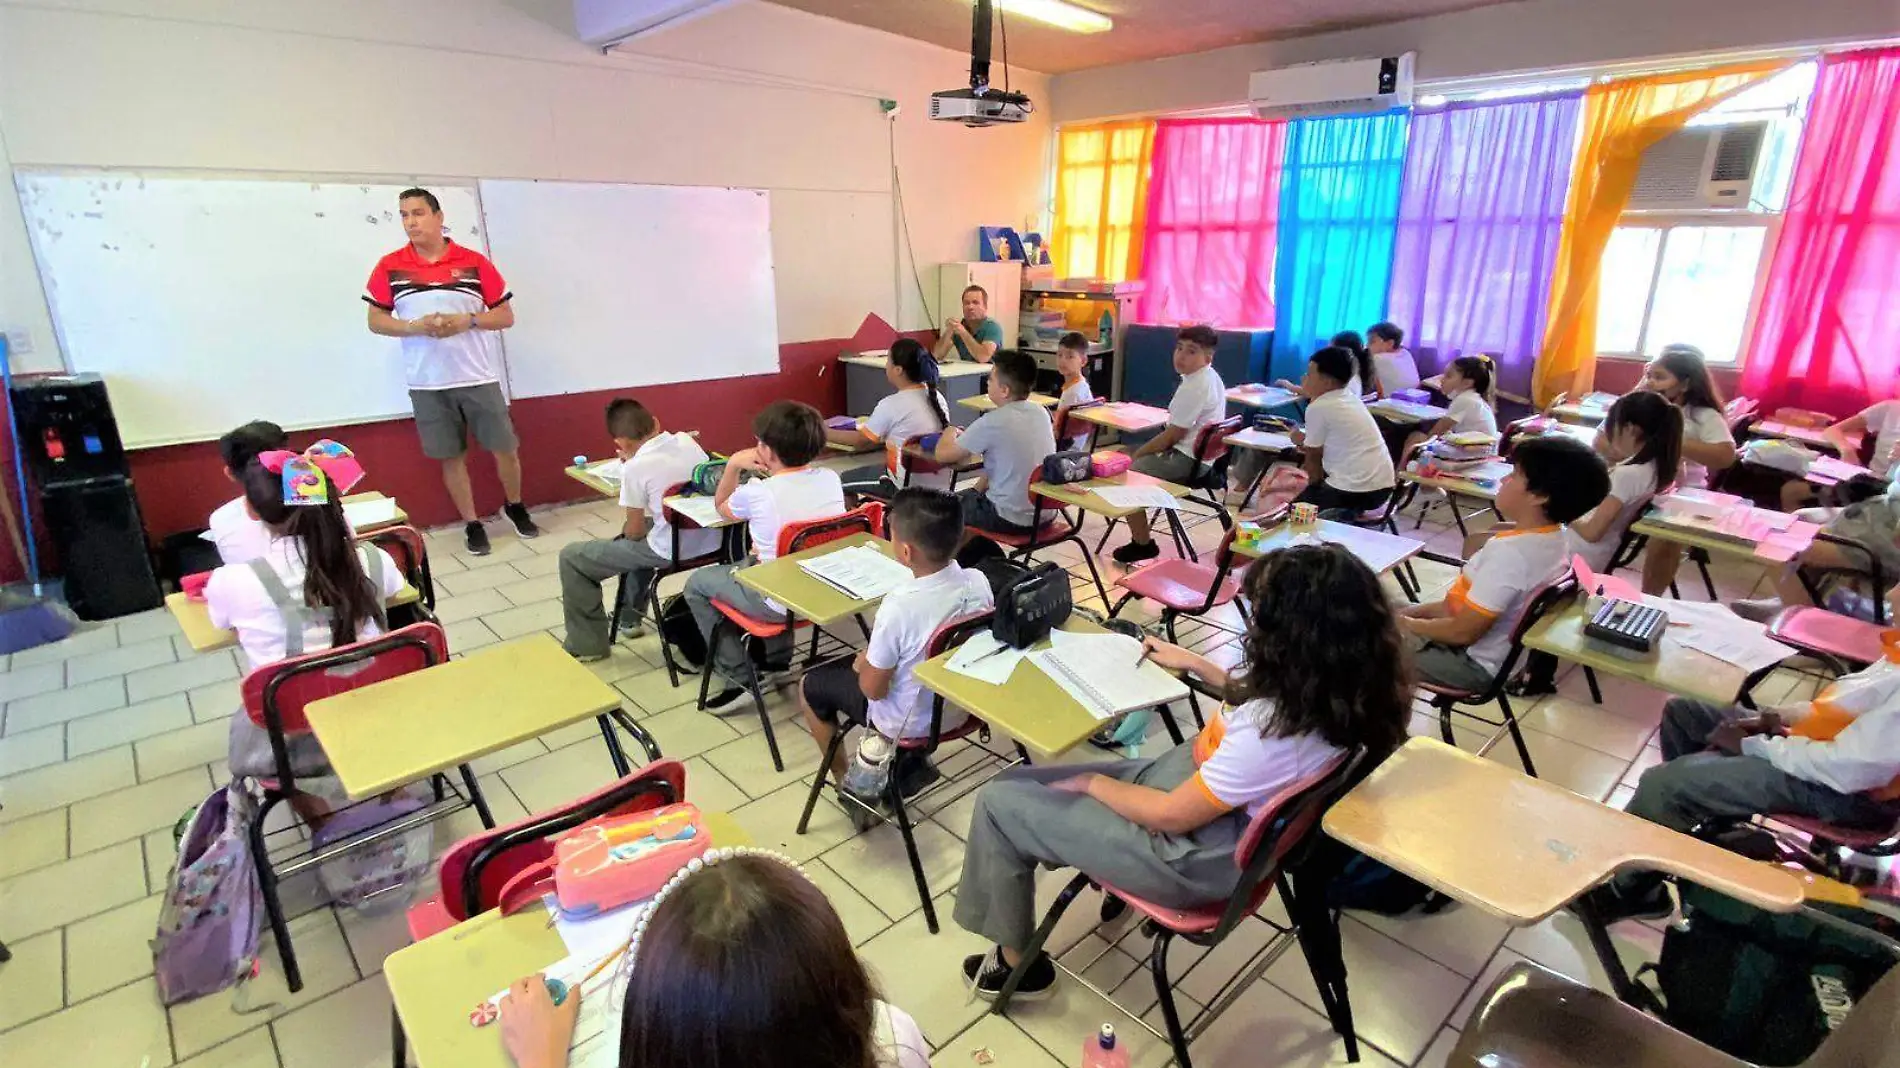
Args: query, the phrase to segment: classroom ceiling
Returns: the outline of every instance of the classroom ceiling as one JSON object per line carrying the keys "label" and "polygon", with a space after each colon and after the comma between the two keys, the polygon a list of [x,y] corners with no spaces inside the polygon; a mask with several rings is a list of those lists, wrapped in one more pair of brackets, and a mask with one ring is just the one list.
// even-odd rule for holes
{"label": "classroom ceiling", "polygon": [[[1510,0],[1072,0],[1078,5],[1111,17],[1116,25],[1104,34],[1079,34],[1050,27],[1019,16],[1006,16],[1010,63],[1026,69],[1054,73],[1203,51],[1231,45],[1373,25],[1501,3]],[[779,4],[959,50],[968,49],[971,32],[971,0],[771,0]],[[1002,60],[1002,37],[993,38],[994,61]]]}

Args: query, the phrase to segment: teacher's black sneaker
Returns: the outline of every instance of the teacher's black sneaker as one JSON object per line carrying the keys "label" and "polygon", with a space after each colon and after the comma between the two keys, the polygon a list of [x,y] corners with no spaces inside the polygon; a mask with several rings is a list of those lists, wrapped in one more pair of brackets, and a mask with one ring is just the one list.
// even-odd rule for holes
{"label": "teacher's black sneaker", "polygon": [[503,515],[510,521],[519,537],[526,539],[538,538],[542,532],[531,517],[524,504],[518,503],[505,504]]}
{"label": "teacher's black sneaker", "polygon": [[[963,971],[966,982],[976,997],[992,1000],[999,996],[1010,975],[1012,970],[1003,960],[1000,947],[993,947],[987,952],[966,957],[963,962]],[[1012,996],[1012,1001],[1039,1001],[1051,995],[1056,979],[1056,970],[1046,954],[1039,954],[1028,966],[1025,976]]]}
{"label": "teacher's black sneaker", "polygon": [[480,521],[473,521],[465,524],[465,546],[468,553],[475,556],[487,556],[491,551],[491,546],[489,538],[483,525]]}

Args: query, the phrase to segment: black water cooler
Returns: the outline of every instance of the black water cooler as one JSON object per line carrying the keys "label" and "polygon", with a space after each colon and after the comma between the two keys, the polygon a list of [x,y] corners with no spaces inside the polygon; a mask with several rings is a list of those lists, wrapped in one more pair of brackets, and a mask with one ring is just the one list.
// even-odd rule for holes
{"label": "black water cooler", "polygon": [[26,463],[39,492],[40,506],[63,573],[66,602],[82,620],[105,620],[157,607],[163,602],[125,456],[103,380],[95,374],[38,376],[14,380],[11,399]]}

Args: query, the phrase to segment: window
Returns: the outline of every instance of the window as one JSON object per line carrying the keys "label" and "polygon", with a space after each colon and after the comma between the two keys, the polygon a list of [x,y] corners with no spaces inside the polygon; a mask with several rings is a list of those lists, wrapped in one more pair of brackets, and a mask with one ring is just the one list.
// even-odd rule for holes
{"label": "window", "polygon": [[1817,65],[1805,62],[1740,93],[1689,123],[1697,127],[1767,121],[1768,127],[1757,162],[1748,207],[1671,211],[1625,211],[1601,262],[1598,293],[1597,349],[1605,355],[1650,359],[1671,342],[1698,346],[1711,363],[1732,364],[1739,360],[1752,318],[1758,285],[1784,209],[1805,107],[1815,81]]}
{"label": "window", "polygon": [[1062,129],[1059,136],[1052,251],[1057,277],[1096,277],[1111,281],[1126,281],[1138,274],[1154,129],[1154,122],[1143,120]]}

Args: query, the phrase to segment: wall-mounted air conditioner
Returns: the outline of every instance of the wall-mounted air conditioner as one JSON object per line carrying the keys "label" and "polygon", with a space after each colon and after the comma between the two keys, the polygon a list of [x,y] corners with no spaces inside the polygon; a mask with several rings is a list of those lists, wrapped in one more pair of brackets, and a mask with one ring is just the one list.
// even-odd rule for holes
{"label": "wall-mounted air conditioner", "polygon": [[1252,73],[1249,80],[1249,102],[1255,116],[1264,119],[1314,118],[1333,115],[1374,113],[1410,105],[1413,99],[1413,71],[1416,52],[1407,52],[1399,56],[1303,64]]}
{"label": "wall-mounted air conditioner", "polygon": [[1715,126],[1689,127],[1665,138],[1645,152],[1627,209],[1657,211],[1720,208],[1748,209],[1768,124],[1757,121]]}

